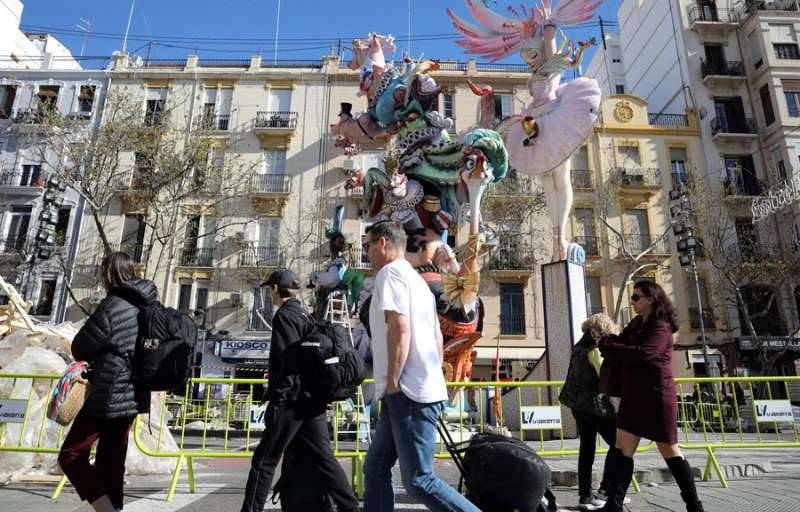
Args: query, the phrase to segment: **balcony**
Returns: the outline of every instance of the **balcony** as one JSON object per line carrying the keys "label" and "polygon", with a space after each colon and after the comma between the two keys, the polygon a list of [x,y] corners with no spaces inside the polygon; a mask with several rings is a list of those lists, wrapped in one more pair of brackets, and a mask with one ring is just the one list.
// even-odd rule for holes
{"label": "balcony", "polygon": [[0,256],[7,258],[10,257],[22,257],[23,253],[29,249],[29,243],[27,233],[19,235],[0,238]]}
{"label": "balcony", "polygon": [[752,179],[750,180],[746,180],[739,178],[734,179],[725,179],[723,182],[723,194],[726,199],[744,199],[749,200],[756,196],[758,196],[762,193],[763,188],[759,180]]}
{"label": "balcony", "polygon": [[600,256],[600,241],[599,237],[595,236],[578,236],[573,238],[572,242],[579,244],[584,250],[587,257],[591,258],[595,258]]}
{"label": "balcony", "polygon": [[699,35],[725,35],[735,30],[738,26],[738,17],[735,9],[719,9],[713,6],[699,6],[695,5],[688,10],[689,29],[696,32]]}
{"label": "balcony", "polygon": [[612,182],[617,183],[620,188],[625,194],[640,195],[645,197],[649,197],[659,191],[661,187],[661,177],[659,168],[632,167],[612,167],[609,171],[611,175]]}
{"label": "balcony", "polygon": [[186,247],[181,251],[179,262],[179,266],[186,267],[213,267],[214,253],[214,248]]}
{"label": "balcony", "polygon": [[251,198],[255,209],[261,214],[271,216],[282,216],[284,210],[288,202],[291,190],[291,177],[287,174],[268,173],[270,174],[257,174],[253,176],[253,180],[251,188]]}
{"label": "balcony", "polygon": [[351,250],[352,260],[352,267],[358,270],[365,271],[372,271],[372,266],[367,256],[367,254],[361,247],[355,248],[355,247]]}
{"label": "balcony", "polygon": [[712,139],[714,142],[731,144],[738,143],[744,143],[749,145],[758,138],[755,122],[752,118],[733,119],[721,118],[718,117],[711,120],[710,125],[712,133]]}
{"label": "balcony", "polygon": [[685,114],[654,113],[653,113],[648,114],[648,121],[651,126],[655,126],[672,129],[684,129],[689,128],[689,116]]}
{"label": "balcony", "polygon": [[517,278],[522,277],[527,278],[536,271],[536,259],[533,251],[530,247],[522,246],[514,246],[503,244],[501,240],[501,246],[492,252],[489,257],[485,267],[494,278]]}
{"label": "balcony", "polygon": [[798,10],[795,0],[745,0],[744,4],[743,13],[749,16],[759,11],[781,11],[790,12]]}
{"label": "balcony", "polygon": [[526,176],[517,176],[515,177],[509,177],[497,182],[493,182],[487,187],[486,194],[487,197],[507,197],[530,196],[533,192],[532,182],[530,178]]}
{"label": "balcony", "polygon": [[208,113],[205,113],[197,119],[197,128],[199,135],[208,136],[227,136],[230,125],[230,115],[222,115],[212,112]]}
{"label": "balcony", "polygon": [[45,175],[40,171],[15,171],[7,169],[0,172],[0,194],[8,195],[27,196],[35,197],[41,194],[44,188],[45,182]]}
{"label": "balcony", "polygon": [[255,134],[260,138],[262,148],[271,148],[286,147],[297,130],[298,112],[280,111],[263,111],[257,113],[254,125]]}
{"label": "balcony", "polygon": [[[670,255],[669,244],[669,238],[650,235],[651,234],[623,233],[626,250],[633,256],[638,256],[649,249],[646,257],[650,257],[661,258]],[[620,246],[617,257],[625,257],[621,247]]]}
{"label": "balcony", "polygon": [[709,61],[701,60],[701,72],[705,86],[711,88],[738,88],[745,80],[745,70],[743,62],[739,61]]}
{"label": "balcony", "polygon": [[277,268],[282,266],[284,259],[280,248],[273,246],[256,244],[244,248],[240,255],[239,266],[242,268]]}
{"label": "balcony", "polygon": [[572,169],[571,174],[573,189],[576,190],[592,190],[595,188],[594,183],[594,176],[592,170],[580,169]]}
{"label": "balcony", "polygon": [[47,117],[46,113],[38,111],[40,109],[28,108],[24,108],[22,109],[17,109],[16,114],[11,119],[14,124],[23,125],[37,125],[43,123]]}

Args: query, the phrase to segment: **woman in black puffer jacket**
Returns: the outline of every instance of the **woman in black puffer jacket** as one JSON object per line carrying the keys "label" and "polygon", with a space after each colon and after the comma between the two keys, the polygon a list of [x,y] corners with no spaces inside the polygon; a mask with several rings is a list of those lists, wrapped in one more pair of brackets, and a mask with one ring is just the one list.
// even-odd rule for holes
{"label": "woman in black puffer jacket", "polygon": [[[139,307],[157,300],[157,289],[152,281],[136,278],[131,258],[123,252],[113,252],[102,261],[101,274],[102,283],[108,294],[75,337],[72,344],[72,353],[75,359],[88,362],[90,367],[91,392],[71,428],[62,446],[58,459],[60,465],[81,498],[89,502],[97,512],[111,512],[123,509],[123,482],[129,430],[137,414],[149,412],[150,394],[137,391],[131,379],[132,362],[137,338]],[[94,442],[98,442],[94,467],[89,462],[90,450]]]}

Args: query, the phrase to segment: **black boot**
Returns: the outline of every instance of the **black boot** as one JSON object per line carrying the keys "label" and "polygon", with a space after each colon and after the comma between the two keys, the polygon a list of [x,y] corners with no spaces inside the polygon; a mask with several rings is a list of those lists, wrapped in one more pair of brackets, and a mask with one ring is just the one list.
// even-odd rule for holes
{"label": "black boot", "polygon": [[625,496],[632,479],[634,466],[633,459],[625,456],[619,449],[614,448],[612,454],[608,457],[606,462],[609,466],[607,473],[606,489],[607,493],[607,500],[605,506],[600,510],[603,512],[622,512]]}
{"label": "black boot", "polygon": [[687,512],[704,512],[702,504],[698,497],[694,479],[693,471],[687,460],[683,456],[670,458],[665,460],[681,492],[681,496],[686,505]]}

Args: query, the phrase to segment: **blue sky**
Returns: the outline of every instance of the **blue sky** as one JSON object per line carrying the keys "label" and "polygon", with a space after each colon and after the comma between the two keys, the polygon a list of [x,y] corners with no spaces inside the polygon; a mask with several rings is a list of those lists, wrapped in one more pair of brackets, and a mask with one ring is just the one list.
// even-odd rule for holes
{"label": "blue sky", "polygon": [[[152,51],[152,58],[182,58],[191,53],[198,53],[202,59],[244,59],[259,52],[267,59],[273,59],[277,0],[229,0],[220,2],[177,0],[137,0],[130,33],[129,50],[144,57],[149,39],[156,41]],[[397,59],[407,45],[409,0],[362,0],[281,0],[279,59],[317,59],[327,52],[326,48],[340,39],[347,46],[353,37],[366,35],[368,31],[393,34],[399,38]],[[125,30],[131,0],[72,0],[68,2],[49,0],[23,0],[25,5],[22,22],[25,29],[32,31],[53,32],[75,55],[79,55],[84,39],[75,28],[81,18],[89,18],[93,35],[85,40],[84,56],[106,56],[122,47],[122,34]],[[454,30],[444,10],[449,6],[468,20],[468,13],[463,0],[411,0],[412,24],[412,52],[417,58],[422,52],[430,58],[467,60],[467,56],[452,42]],[[616,22],[616,11],[621,0],[606,0],[597,13],[606,20]],[[598,27],[568,31],[568,36],[576,40],[601,35]],[[494,10],[504,13],[509,0],[489,1]],[[520,62],[519,56],[513,56],[507,62]]]}

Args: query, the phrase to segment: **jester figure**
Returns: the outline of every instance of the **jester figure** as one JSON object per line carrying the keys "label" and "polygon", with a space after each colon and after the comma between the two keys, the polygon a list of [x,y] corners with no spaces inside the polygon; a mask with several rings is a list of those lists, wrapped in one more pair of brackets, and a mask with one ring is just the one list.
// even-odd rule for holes
{"label": "jester figure", "polygon": [[[436,297],[441,325],[445,340],[445,369],[448,379],[463,380],[469,376],[473,359],[473,347],[481,335],[482,307],[479,299],[480,203],[482,195],[489,183],[503,179],[508,171],[508,157],[501,136],[494,130],[476,129],[466,134],[463,140],[453,140],[450,135],[453,124],[433,108],[441,90],[430,75],[438,69],[438,64],[430,61],[414,62],[407,58],[398,66],[389,65],[381,53],[385,47],[375,34],[369,34],[369,60],[357,51],[353,62],[367,66],[361,76],[370,80],[361,84],[360,89],[367,97],[367,110],[353,115],[351,105],[343,104],[339,123],[331,128],[341,137],[343,149],[368,140],[383,136],[389,149],[384,160],[385,169],[373,168],[353,171],[345,187],[363,186],[365,190],[364,210],[368,221],[395,220],[403,225],[409,236],[408,258],[425,279]],[[447,243],[448,235],[457,235],[462,225],[468,225],[468,236],[460,264]],[[357,48],[368,47],[366,41]]]}
{"label": "jester figure", "polygon": [[[598,117],[601,92],[596,80],[581,77],[561,85],[562,72],[578,68],[584,52],[594,41],[581,42],[576,53],[559,28],[589,20],[603,0],[563,0],[553,9],[551,0],[541,0],[541,7],[528,9],[523,6],[521,15],[516,9],[509,7],[515,18],[497,15],[480,0],[466,0],[467,7],[479,25],[468,23],[448,9],[448,13],[456,30],[464,37],[456,42],[468,52],[495,62],[517,51],[528,65],[531,73],[527,86],[534,101],[522,112],[497,129],[506,133],[506,144],[512,165],[523,174],[541,177],[552,225],[552,261],[558,261],[567,258],[568,246],[566,227],[572,201],[569,159],[588,137]],[[473,91],[482,96],[490,95],[490,90],[473,87]],[[557,45],[557,36],[560,32],[561,43]]]}

